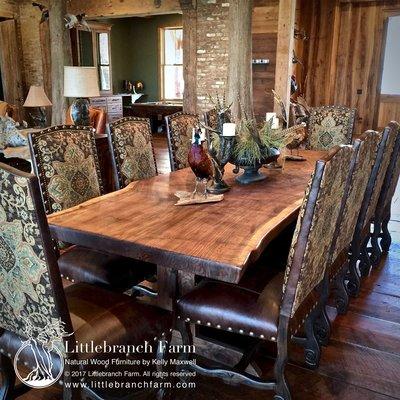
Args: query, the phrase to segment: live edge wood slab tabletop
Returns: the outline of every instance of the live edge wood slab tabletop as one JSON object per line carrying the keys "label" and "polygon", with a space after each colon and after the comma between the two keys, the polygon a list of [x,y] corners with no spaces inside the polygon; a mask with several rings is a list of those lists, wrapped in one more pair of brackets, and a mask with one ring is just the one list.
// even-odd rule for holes
{"label": "live edge wood slab tabletop", "polygon": [[165,269],[182,272],[193,278],[197,275],[234,283],[239,281],[247,266],[256,261],[269,242],[283,229],[296,219],[306,187],[317,160],[324,157],[325,152],[301,151],[307,160],[303,162],[285,161],[284,170],[261,168],[268,178],[264,181],[243,186],[235,182],[231,164],[226,166],[225,179],[232,187],[221,202],[186,206],[175,206],[177,199],[173,194],[178,191],[193,191],[195,178],[190,168],[132,183],[124,189],[90,200],[81,205],[47,216],[53,237],[62,241],[151,262]]}

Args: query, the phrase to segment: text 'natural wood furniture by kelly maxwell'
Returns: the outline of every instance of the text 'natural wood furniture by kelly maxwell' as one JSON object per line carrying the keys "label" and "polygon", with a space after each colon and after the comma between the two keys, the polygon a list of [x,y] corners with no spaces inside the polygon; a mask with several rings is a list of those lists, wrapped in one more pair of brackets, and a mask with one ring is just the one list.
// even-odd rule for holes
{"label": "text 'natural wood furniture by kelly maxwell'", "polygon": [[323,156],[324,152],[304,151],[307,161],[301,163],[287,162],[284,171],[272,170],[268,172],[268,179],[253,186],[240,186],[233,183],[234,175],[227,166],[226,181],[234,187],[221,203],[181,207],[174,206],[176,200],[174,193],[180,190],[191,190],[193,186],[193,175],[189,168],[138,182],[132,183],[122,190],[89,201],[73,208],[48,216],[52,235],[60,240],[85,246],[94,249],[105,249],[109,252],[151,262],[158,265],[159,298],[157,303],[166,308],[172,308],[172,299],[193,287],[195,274],[237,284],[248,265],[257,260],[263,250],[276,235],[296,218],[308,182],[316,160]]}

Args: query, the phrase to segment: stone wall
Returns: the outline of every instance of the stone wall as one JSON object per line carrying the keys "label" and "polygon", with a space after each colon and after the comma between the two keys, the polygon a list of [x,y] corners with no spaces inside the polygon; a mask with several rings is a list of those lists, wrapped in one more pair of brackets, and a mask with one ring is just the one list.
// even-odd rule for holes
{"label": "stone wall", "polygon": [[[39,25],[41,18],[41,11],[36,7],[32,7],[32,0],[20,0],[19,5],[18,20],[19,34],[22,45],[22,74],[26,91],[32,85],[43,85],[43,77],[42,60],[39,30]],[[46,2],[40,1],[41,4],[46,4]]]}
{"label": "stone wall", "polygon": [[198,112],[201,113],[208,110],[213,107],[208,95],[211,95],[214,99],[216,94],[223,95],[225,88],[227,78],[228,60],[228,51],[229,29],[228,24],[229,2],[225,0],[206,0],[208,1],[198,2],[197,19],[197,96]]}

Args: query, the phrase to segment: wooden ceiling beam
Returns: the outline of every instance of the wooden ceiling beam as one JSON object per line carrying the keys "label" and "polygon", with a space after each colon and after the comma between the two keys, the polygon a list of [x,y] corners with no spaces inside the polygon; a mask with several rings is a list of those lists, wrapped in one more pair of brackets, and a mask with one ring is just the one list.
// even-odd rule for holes
{"label": "wooden ceiling beam", "polygon": [[[68,11],[73,14],[78,14],[85,12],[88,18],[97,18],[104,17],[111,18],[133,16],[141,16],[161,14],[180,13],[181,11],[181,7],[180,0],[162,0],[160,6],[156,7],[154,0],[124,0],[126,1],[114,0],[103,1],[95,0],[70,0],[68,7]],[[189,1],[181,0],[186,3]]]}

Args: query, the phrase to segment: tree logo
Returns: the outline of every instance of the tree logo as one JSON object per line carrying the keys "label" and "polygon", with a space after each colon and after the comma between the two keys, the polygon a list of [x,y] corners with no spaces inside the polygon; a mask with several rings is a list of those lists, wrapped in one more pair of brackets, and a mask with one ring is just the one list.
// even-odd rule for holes
{"label": "tree logo", "polygon": [[22,342],[21,346],[14,357],[14,368],[17,376],[21,382],[30,387],[35,388],[44,388],[50,386],[59,380],[63,374],[64,366],[64,350],[63,337],[69,336],[64,330],[63,323],[59,320],[40,328],[32,323],[31,319],[24,318],[25,322],[24,333],[27,340]]}

